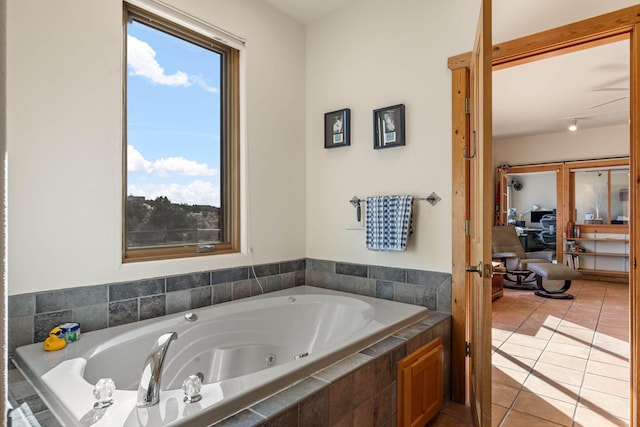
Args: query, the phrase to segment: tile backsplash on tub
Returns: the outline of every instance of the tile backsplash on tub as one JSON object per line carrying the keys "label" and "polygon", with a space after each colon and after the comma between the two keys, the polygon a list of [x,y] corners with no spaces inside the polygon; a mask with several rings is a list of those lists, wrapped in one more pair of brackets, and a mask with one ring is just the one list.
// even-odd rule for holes
{"label": "tile backsplash on tub", "polygon": [[114,283],[11,296],[8,300],[9,357],[17,347],[43,341],[52,327],[66,321],[76,321],[81,323],[82,332],[87,332],[248,297],[266,292],[270,292],[304,284],[425,306],[432,310],[451,314],[451,275],[446,273],[329,261],[308,258],[251,266],[247,266],[119,283]]}
{"label": "tile backsplash on tub", "polygon": [[80,321],[82,333],[129,323],[261,294],[261,287],[268,292],[305,284],[306,259],[298,259],[284,262],[231,268],[176,276],[160,277],[128,282],[73,288],[37,293],[9,296],[8,303],[9,354],[11,358],[16,347],[42,341],[46,338],[48,333],[55,325],[68,321]]}
{"label": "tile backsplash on tub", "polygon": [[348,263],[307,258],[306,264],[306,284],[402,302],[424,306],[435,311],[451,314],[451,274],[447,273],[430,271]]}

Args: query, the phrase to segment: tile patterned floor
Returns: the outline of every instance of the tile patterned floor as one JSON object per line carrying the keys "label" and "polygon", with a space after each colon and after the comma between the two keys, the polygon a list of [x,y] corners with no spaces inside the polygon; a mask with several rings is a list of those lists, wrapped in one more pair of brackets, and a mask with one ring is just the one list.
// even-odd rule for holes
{"label": "tile patterned floor", "polygon": [[[504,296],[493,302],[492,425],[498,427],[528,426],[553,427],[561,426],[582,427],[629,426],[629,370],[628,285],[595,281],[574,281],[569,292],[576,297],[572,300],[555,300],[538,297],[531,292],[505,289]],[[468,407],[453,404],[444,409],[429,427],[471,426]]]}

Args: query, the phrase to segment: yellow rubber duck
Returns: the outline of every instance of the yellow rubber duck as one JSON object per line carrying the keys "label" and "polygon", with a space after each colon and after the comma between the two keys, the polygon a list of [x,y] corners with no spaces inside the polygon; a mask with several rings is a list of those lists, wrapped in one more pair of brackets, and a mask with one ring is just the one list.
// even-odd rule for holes
{"label": "yellow rubber duck", "polygon": [[48,339],[47,337],[43,344],[44,350],[49,351],[53,351],[61,349],[66,346],[66,342],[64,333],[61,328],[56,327],[50,331]]}

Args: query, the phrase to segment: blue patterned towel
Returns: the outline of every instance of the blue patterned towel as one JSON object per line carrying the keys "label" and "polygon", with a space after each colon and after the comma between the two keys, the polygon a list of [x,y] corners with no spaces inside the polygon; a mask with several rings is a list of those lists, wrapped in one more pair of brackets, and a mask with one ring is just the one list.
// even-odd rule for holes
{"label": "blue patterned towel", "polygon": [[408,237],[412,232],[412,196],[381,196],[379,197],[367,197],[366,202],[366,216],[365,220],[366,230],[366,241],[367,249],[378,251],[405,251]]}

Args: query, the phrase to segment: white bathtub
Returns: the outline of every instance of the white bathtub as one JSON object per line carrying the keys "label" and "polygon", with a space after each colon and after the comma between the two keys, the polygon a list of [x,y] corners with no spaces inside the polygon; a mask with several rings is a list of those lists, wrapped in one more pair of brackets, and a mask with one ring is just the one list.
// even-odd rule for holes
{"label": "white bathtub", "polygon": [[[110,426],[211,425],[253,404],[333,363],[374,343],[396,331],[425,317],[428,311],[423,307],[306,286],[302,286],[195,310],[198,320],[191,322],[186,321],[183,313],[82,334],[81,339],[56,352],[45,352],[40,343],[18,348],[15,362],[36,388],[51,410],[65,426],[88,425],[88,420],[100,418],[91,425]],[[165,332],[177,332],[178,338],[170,344],[162,371],[160,401],[158,405],[143,409],[136,408],[137,390],[143,364],[155,340]],[[105,411],[93,411],[93,386],[97,380],[105,377],[112,378],[116,384],[115,403]],[[201,402],[187,404],[183,402],[182,382],[187,376],[199,373],[204,377]]]}

